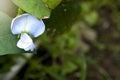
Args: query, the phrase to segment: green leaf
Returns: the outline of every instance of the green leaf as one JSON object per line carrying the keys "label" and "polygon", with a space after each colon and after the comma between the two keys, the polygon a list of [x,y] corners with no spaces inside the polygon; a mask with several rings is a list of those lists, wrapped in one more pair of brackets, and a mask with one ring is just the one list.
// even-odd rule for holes
{"label": "green leaf", "polygon": [[62,0],[42,0],[50,9],[54,9]]}
{"label": "green leaf", "polygon": [[64,0],[66,1],[63,0],[62,3],[53,10],[52,11],[51,17],[48,19],[44,20],[45,23],[48,30],[47,29],[48,34],[53,35],[57,35],[62,33],[65,32],[69,31],[71,29],[72,25],[77,19],[80,14],[80,9],[79,0]]}
{"label": "green leaf", "polygon": [[16,44],[18,40],[16,36],[14,35],[12,35],[10,27],[11,22],[12,18],[9,17],[9,16],[2,12],[0,12],[0,55],[10,54],[15,53],[21,53],[25,51],[20,50],[22,49],[17,48]]}
{"label": "green leaf", "polygon": [[29,13],[34,15],[35,16],[39,18],[47,17],[51,16],[50,15],[51,10],[47,7],[46,6],[43,2],[42,0],[12,0],[16,5],[25,11]]}

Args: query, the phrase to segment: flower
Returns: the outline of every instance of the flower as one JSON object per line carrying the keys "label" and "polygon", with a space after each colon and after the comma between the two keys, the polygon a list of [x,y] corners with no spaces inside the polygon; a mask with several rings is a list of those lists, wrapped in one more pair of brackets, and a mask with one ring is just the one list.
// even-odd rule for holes
{"label": "flower", "polygon": [[35,47],[32,39],[30,36],[35,37],[37,37],[42,34],[45,30],[45,25],[42,20],[38,20],[35,16],[28,14],[24,14],[19,16],[18,16],[12,20],[11,26],[11,30],[14,35],[19,34],[21,34],[20,38],[17,44],[17,48],[18,47],[25,50],[25,51],[29,51],[29,50],[33,51]]}

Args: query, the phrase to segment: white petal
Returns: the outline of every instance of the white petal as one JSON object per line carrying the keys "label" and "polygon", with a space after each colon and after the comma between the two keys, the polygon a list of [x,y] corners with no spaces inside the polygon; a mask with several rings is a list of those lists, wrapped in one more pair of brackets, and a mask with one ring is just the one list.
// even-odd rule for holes
{"label": "white petal", "polygon": [[18,47],[25,50],[25,51],[29,51],[29,50],[33,51],[34,49],[34,44],[32,40],[28,35],[29,34],[23,33],[21,36],[21,37],[17,44]]}
{"label": "white petal", "polygon": [[11,30],[13,34],[18,34],[23,32],[25,28],[25,26],[27,22],[27,17],[25,17],[29,14],[25,14],[18,16],[12,20],[11,26]]}
{"label": "white petal", "polygon": [[28,50],[33,51],[35,47],[33,43],[30,43],[32,44],[24,49],[26,51],[30,51]]}
{"label": "white petal", "polygon": [[31,15],[28,15],[27,20],[27,25],[25,26],[25,30],[30,33],[33,37],[37,37],[42,34],[45,30],[45,25],[42,20],[39,20],[35,17]]}
{"label": "white petal", "polygon": [[19,16],[14,19],[13,20],[11,25],[11,29],[13,34],[18,34],[23,32],[27,32],[33,36],[33,37],[37,37],[42,34],[45,30],[45,25],[42,20],[38,20],[37,18],[32,15],[28,14],[24,14],[20,16]]}

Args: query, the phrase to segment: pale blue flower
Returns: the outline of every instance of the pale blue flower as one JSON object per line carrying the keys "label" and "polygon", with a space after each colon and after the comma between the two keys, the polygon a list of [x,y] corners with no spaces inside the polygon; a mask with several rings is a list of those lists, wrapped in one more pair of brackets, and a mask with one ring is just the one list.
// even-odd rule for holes
{"label": "pale blue flower", "polygon": [[26,50],[24,51],[29,51],[29,50],[33,51],[35,47],[33,42],[30,36],[28,35],[31,35],[33,37],[37,37],[42,34],[45,30],[45,26],[42,20],[38,20],[37,18],[32,15],[28,14],[24,14],[19,16],[18,16],[12,20],[11,27],[11,29],[12,33],[16,35],[17,34],[21,34],[20,40],[18,41],[17,46],[20,48]]}

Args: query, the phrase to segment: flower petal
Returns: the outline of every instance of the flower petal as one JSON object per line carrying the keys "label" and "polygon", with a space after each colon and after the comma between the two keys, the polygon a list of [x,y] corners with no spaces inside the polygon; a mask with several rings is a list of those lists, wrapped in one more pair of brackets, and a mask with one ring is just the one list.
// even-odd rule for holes
{"label": "flower petal", "polygon": [[45,30],[45,25],[42,20],[38,20],[37,18],[32,15],[28,14],[24,14],[22,15],[17,17],[13,19],[11,26],[12,33],[14,34],[18,34],[23,32],[27,32],[33,36],[33,37],[37,37],[42,34]]}
{"label": "flower petal", "polygon": [[24,49],[26,51],[30,51],[28,50],[33,51],[35,47],[33,43],[32,44]]}
{"label": "flower petal", "polygon": [[33,16],[28,14],[27,21],[27,25],[25,26],[25,30],[34,37],[37,37],[42,34],[45,30],[45,25],[42,20],[38,20],[37,18]]}
{"label": "flower petal", "polygon": [[19,16],[18,16],[12,20],[11,26],[11,30],[13,34],[18,34],[23,32],[25,28],[27,21],[27,17],[25,17],[29,14],[24,14]]}
{"label": "flower petal", "polygon": [[25,50],[25,51],[29,51],[29,50],[33,51],[35,47],[33,42],[32,39],[27,35],[29,34],[23,33],[21,36],[21,37],[17,44],[18,47]]}

